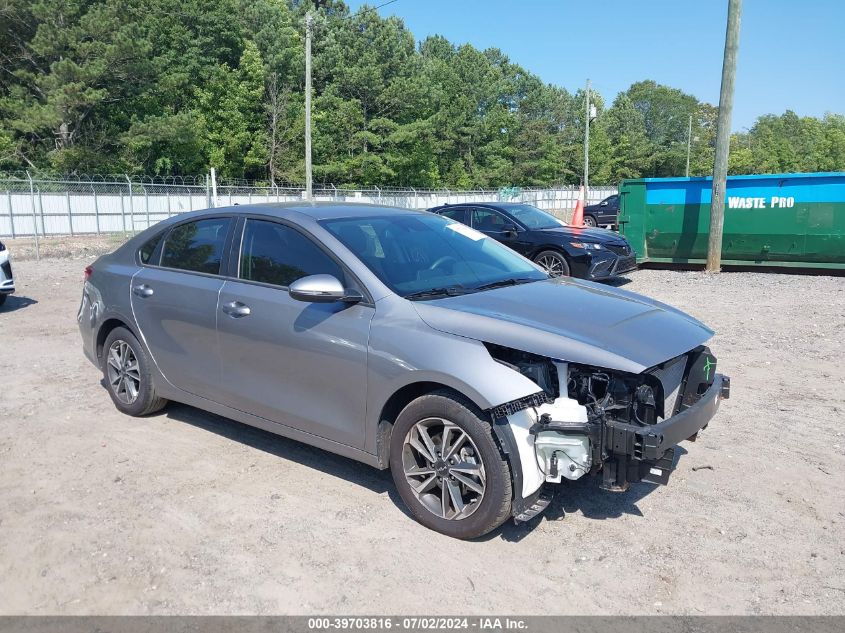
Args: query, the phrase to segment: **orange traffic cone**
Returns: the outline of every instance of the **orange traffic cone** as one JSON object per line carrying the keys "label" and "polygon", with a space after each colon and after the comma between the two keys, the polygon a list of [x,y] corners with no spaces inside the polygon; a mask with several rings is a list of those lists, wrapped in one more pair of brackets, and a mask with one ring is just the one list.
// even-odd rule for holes
{"label": "orange traffic cone", "polygon": [[576,227],[580,227],[584,225],[584,203],[585,191],[584,186],[581,185],[578,199],[572,216],[571,225]]}

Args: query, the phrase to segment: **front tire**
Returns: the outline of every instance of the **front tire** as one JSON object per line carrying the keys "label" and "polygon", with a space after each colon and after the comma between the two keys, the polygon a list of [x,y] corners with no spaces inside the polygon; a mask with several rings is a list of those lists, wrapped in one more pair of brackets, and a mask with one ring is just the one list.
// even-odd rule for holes
{"label": "front tire", "polygon": [[586,215],[583,220],[584,224],[584,226],[589,227],[596,227],[597,225],[597,221],[595,217],[590,215]]}
{"label": "front tire", "polygon": [[145,416],[161,409],[166,405],[167,400],[156,395],[153,383],[150,359],[144,348],[130,331],[123,327],[117,327],[109,333],[103,346],[101,366],[110,396],[118,410],[132,416]]}
{"label": "front tire", "polygon": [[539,253],[534,259],[535,262],[545,269],[547,273],[553,277],[570,276],[570,268],[567,260],[562,254],[556,251],[547,250]]}
{"label": "front tire", "polygon": [[0,294],[0,306],[1,306],[6,302],[7,294]]}
{"label": "front tire", "polygon": [[437,391],[414,400],[399,414],[392,431],[390,445],[390,467],[396,487],[405,504],[419,522],[429,528],[454,538],[469,539],[484,535],[502,524],[511,513],[512,490],[510,469],[494,440],[492,427],[479,409],[466,399],[446,391]]}

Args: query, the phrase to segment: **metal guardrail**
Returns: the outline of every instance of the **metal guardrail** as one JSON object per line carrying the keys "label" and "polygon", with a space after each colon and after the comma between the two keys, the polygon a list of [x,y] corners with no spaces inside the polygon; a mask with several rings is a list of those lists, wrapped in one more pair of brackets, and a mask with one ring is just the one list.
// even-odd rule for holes
{"label": "metal guardrail", "polygon": [[[304,199],[304,188],[295,185],[277,186],[238,181],[218,183],[215,197],[208,179],[194,178],[92,177],[88,179],[38,179],[20,175],[0,176],[0,236],[10,237],[114,233],[135,233],[173,215],[192,210],[261,202],[296,202]],[[527,202],[564,216],[573,209],[578,195],[578,187],[542,188],[524,188],[514,187],[492,190],[453,191],[448,189],[378,188],[349,189],[330,185],[317,185],[313,191],[314,200],[321,201],[380,204],[405,208],[424,209],[444,204],[491,201]],[[587,203],[597,201],[616,192],[615,186],[590,189]]]}

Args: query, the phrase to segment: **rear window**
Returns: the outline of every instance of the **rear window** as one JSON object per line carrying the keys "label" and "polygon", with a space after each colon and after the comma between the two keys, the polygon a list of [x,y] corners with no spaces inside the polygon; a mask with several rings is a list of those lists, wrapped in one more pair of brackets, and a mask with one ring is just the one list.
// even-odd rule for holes
{"label": "rear window", "polygon": [[165,267],[212,274],[219,274],[225,242],[231,221],[231,218],[213,218],[191,222],[177,226],[169,234],[165,242],[162,255],[161,265]]}
{"label": "rear window", "polygon": [[162,234],[160,233],[145,243],[139,250],[139,257],[141,262],[145,264],[150,263],[150,259],[155,251],[162,238]]}

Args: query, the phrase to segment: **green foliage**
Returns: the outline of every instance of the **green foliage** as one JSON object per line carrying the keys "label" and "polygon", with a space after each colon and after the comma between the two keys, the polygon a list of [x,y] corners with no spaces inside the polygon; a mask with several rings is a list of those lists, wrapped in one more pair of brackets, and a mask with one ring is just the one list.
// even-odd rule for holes
{"label": "green foliage", "polygon": [[[170,175],[198,174],[214,166],[223,177],[300,183],[304,178],[304,14],[314,10],[313,73],[313,150],[315,179],[342,185],[470,188],[578,184],[583,175],[584,94],[545,84],[497,49],[479,50],[467,44],[457,47],[440,35],[417,42],[398,17],[383,18],[366,6],[353,15],[341,0],[4,0],[0,23],[0,169],[27,169],[57,173],[122,172]],[[679,90],[643,80],[617,96],[608,107],[597,93],[592,94],[599,115],[591,125],[591,184],[614,184],[625,178],[684,175],[689,123],[691,116],[690,175],[706,175],[712,172],[717,108]],[[830,114],[820,119],[787,114],[762,116],[750,130],[732,137],[730,173],[845,170],[845,116]]]}
{"label": "green foliage", "polygon": [[780,116],[770,115],[761,116],[747,133],[735,135],[730,165],[731,174],[746,171],[753,173],[783,173],[794,172],[839,171],[845,169],[845,116],[828,114],[820,120],[813,117],[799,117],[790,110]]}

